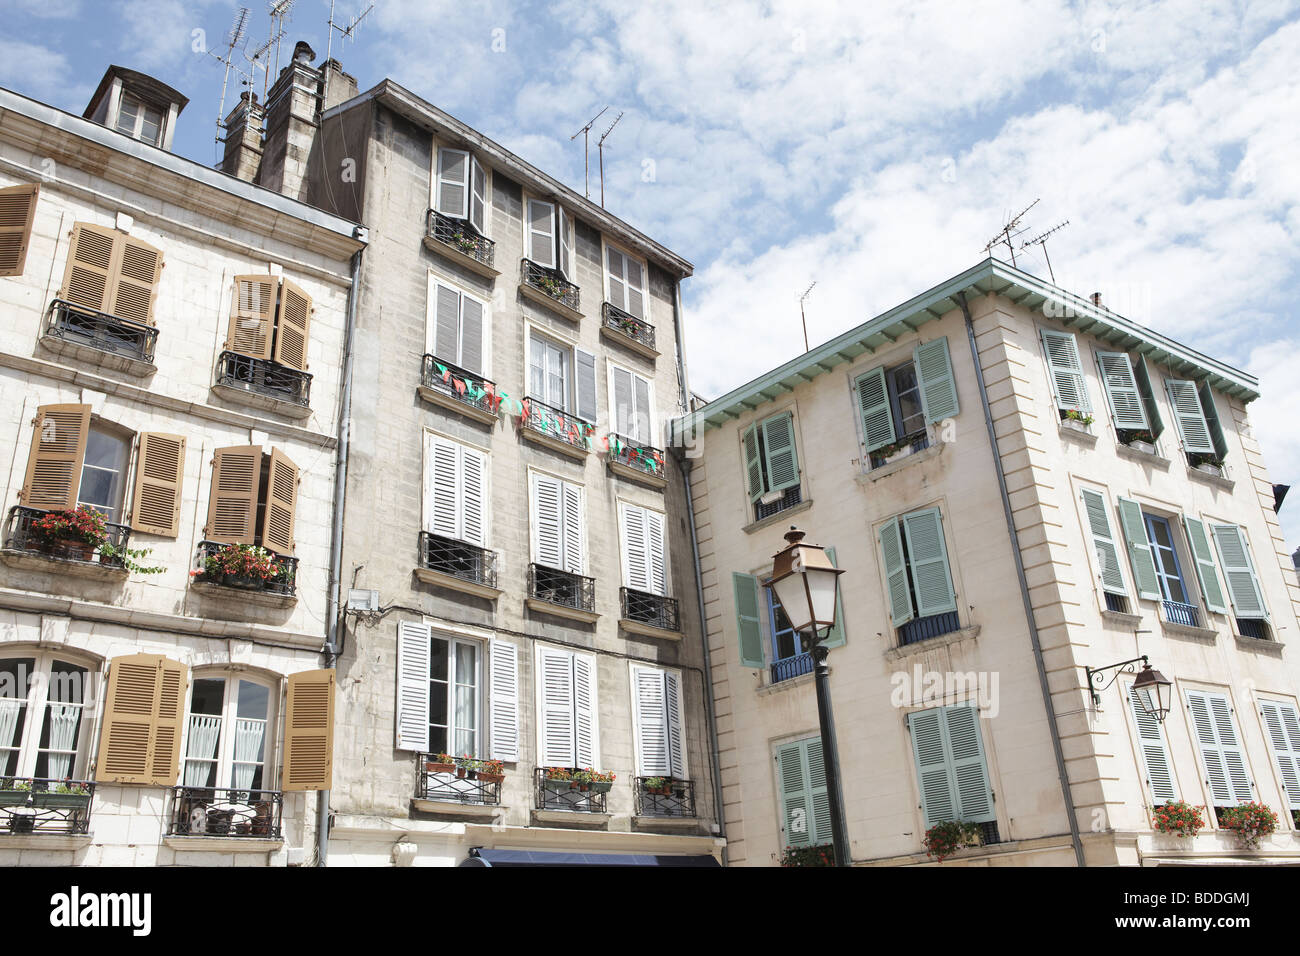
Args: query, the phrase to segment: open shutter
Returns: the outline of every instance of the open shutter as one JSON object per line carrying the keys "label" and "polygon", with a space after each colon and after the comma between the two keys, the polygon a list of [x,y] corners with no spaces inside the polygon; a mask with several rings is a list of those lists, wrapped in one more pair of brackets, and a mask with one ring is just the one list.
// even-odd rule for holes
{"label": "open shutter", "polygon": [[460,354],[459,346],[460,338],[460,293],[430,276],[429,283],[429,305],[431,313],[430,318],[432,326],[432,351],[435,356],[448,363],[459,364]]}
{"label": "open shutter", "polygon": [[114,658],[110,664],[95,778],[103,783],[175,786],[178,770],[180,736],[188,672],[184,665],[159,655],[142,654]]}
{"label": "open shutter", "polygon": [[934,708],[909,714],[908,719],[917,771],[918,783],[926,829],[938,823],[956,820],[959,812],[957,796],[944,745],[943,708]]}
{"label": "open shutter", "polygon": [[253,544],[262,456],[262,446],[240,446],[215,449],[209,495],[209,508],[205,533],[206,539],[215,543],[230,543]]}
{"label": "open shutter", "polygon": [[649,579],[649,589],[652,593],[663,596],[668,594],[666,575],[665,532],[665,516],[661,513],[649,510],[645,512],[646,526],[646,544]]}
{"label": "open shutter", "polygon": [[624,552],[625,587],[641,591],[649,591],[650,585],[646,520],[646,512],[641,508],[629,505],[622,505],[620,509],[622,521],[622,532]]}
{"label": "open shutter", "polygon": [[1139,694],[1130,685],[1129,700],[1137,731],[1148,783],[1154,803],[1159,804],[1178,798],[1172,771],[1172,765],[1160,722],[1146,712]]}
{"label": "open shutter", "polygon": [[751,502],[756,500],[765,493],[758,435],[759,425],[755,424],[750,426],[744,433],[743,440],[743,447],[745,459],[747,489]]}
{"label": "open shutter", "polygon": [[752,575],[736,572],[732,572],[733,594],[736,610],[740,660],[743,666],[753,668],[764,668],[763,637],[759,614],[760,606],[757,578]]}
{"label": "open shutter", "polygon": [[1201,454],[1214,454],[1215,448],[1208,425],[1198,396],[1196,384],[1190,380],[1166,380],[1166,386],[1185,452]]}
{"label": "open shutter", "polygon": [[763,422],[763,439],[769,491],[776,491],[799,485],[799,468],[794,436],[793,417],[789,412],[770,418]]}
{"label": "open shutter", "polygon": [[1129,356],[1122,352],[1099,352],[1096,355],[1103,385],[1116,428],[1141,430],[1148,427],[1144,406]]}
{"label": "open shutter", "polygon": [[611,247],[607,247],[607,269],[609,296],[610,303],[620,309],[627,310],[626,302],[627,296],[624,257],[622,253]]}
{"label": "open shutter", "polygon": [[942,337],[917,346],[914,351],[914,360],[926,423],[933,424],[958,415],[959,406],[947,338]]}
{"label": "open shutter", "polygon": [[39,191],[39,184],[0,188],[0,277],[22,275],[30,240]]}
{"label": "open shutter", "polygon": [[517,762],[519,758],[518,682],[519,678],[517,649],[514,644],[494,639],[490,647],[490,702],[491,736],[490,740],[491,758],[509,762]]}
{"label": "open shutter", "polygon": [[971,823],[990,822],[996,819],[991,786],[987,771],[986,760],[978,718],[978,711],[973,705],[944,707],[945,727],[961,821]]}
{"label": "open shutter", "polygon": [[1074,334],[1043,329],[1042,336],[1053,392],[1059,408],[1063,411],[1074,410],[1084,413],[1090,412],[1091,407]]}
{"label": "open shutter", "polygon": [[668,752],[668,773],[675,778],[682,779],[686,777],[686,766],[684,736],[682,717],[684,711],[682,697],[681,682],[677,674],[670,672],[664,672],[664,693],[666,713]]}
{"label": "open shutter", "polygon": [[1210,433],[1210,438],[1216,455],[1221,459],[1226,458],[1228,450],[1212,389],[1208,382],[1202,381],[1198,387],[1198,396],[1206,423]]}
{"label": "open shutter", "polygon": [[1271,746],[1277,759],[1284,789],[1289,807],[1294,810],[1300,809],[1300,718],[1293,704],[1265,700],[1260,702],[1261,711]]}
{"label": "open shutter", "polygon": [[282,555],[293,555],[295,546],[294,531],[299,470],[291,460],[277,449],[272,449],[270,456],[266,498],[262,521],[261,536],[264,547]]}
{"label": "open shutter", "polygon": [[576,365],[576,413],[577,417],[593,424],[597,421],[596,359],[594,354],[581,349],[575,349]]}
{"label": "open shutter", "polygon": [[660,776],[672,774],[668,752],[667,707],[665,692],[664,672],[656,670],[633,666],[635,714],[637,725],[637,753],[638,773],[643,776]]}
{"label": "open shutter", "polygon": [[331,788],[335,674],[333,668],[296,673],[289,676],[286,709],[285,752],[283,760],[282,791],[327,790]]}
{"label": "open shutter", "polygon": [[1215,806],[1233,806],[1253,800],[1252,786],[1228,701],[1223,695],[1197,690],[1187,690],[1187,697],[1194,727],[1202,755],[1212,800]]}
{"label": "open shutter", "polygon": [[[841,646],[845,643],[844,616],[842,601],[843,587],[841,586],[836,593],[835,623],[821,643],[828,648]],[[827,556],[834,567],[838,567],[835,548],[827,546],[826,551]]]}
{"label": "open shutter", "polygon": [[535,563],[556,569],[563,569],[563,551],[561,505],[562,481],[537,473],[533,473],[532,517],[533,559]]}
{"label": "open shutter", "polygon": [[450,149],[440,149],[438,155],[438,172],[437,211],[448,216],[463,219],[467,217],[467,204],[469,193],[469,180],[470,154],[466,151]]}
{"label": "open shutter", "polygon": [[1160,600],[1162,596],[1160,591],[1153,557],[1139,503],[1121,496],[1117,501],[1121,525],[1127,545],[1139,599]]}
{"label": "open shutter", "polygon": [[1244,533],[1237,525],[1213,524],[1210,529],[1214,537],[1235,615],[1240,618],[1267,619],[1268,615],[1261,588],[1252,563]]}
{"label": "open shutter", "polygon": [[429,746],[430,709],[429,707],[431,648],[429,626],[415,622],[401,622],[398,626],[397,655],[397,682],[396,749],[421,752],[427,751]]}
{"label": "open shutter", "polygon": [[933,508],[907,514],[902,520],[910,562],[917,605],[917,617],[923,617],[956,611],[956,603],[939,509]]}
{"label": "open shutter", "polygon": [[584,545],[585,547],[583,492],[582,488],[565,482],[562,487],[563,531],[564,563],[562,569],[573,574],[584,574],[585,564]]}
{"label": "open shutter", "polygon": [[24,506],[35,509],[54,510],[72,509],[76,507],[91,415],[91,405],[47,405],[38,407],[26,475],[20,497]]}
{"label": "open shutter", "polygon": [[626,270],[626,290],[627,300],[626,311],[638,318],[644,318],[644,272],[641,263],[630,257],[623,257]]}
{"label": "open shutter", "polygon": [[815,844],[826,844],[832,841],[832,833],[828,791],[826,786],[825,765],[822,747],[820,738],[816,737],[804,741],[805,761],[811,807],[811,838]]}
{"label": "open shutter", "polygon": [[486,197],[487,187],[485,170],[475,157],[471,156],[471,187],[469,207],[469,217],[471,225],[482,235],[486,235],[486,215],[487,201]]}
{"label": "open shutter", "polygon": [[555,225],[555,208],[553,204],[536,200],[528,200],[528,258],[538,265],[547,268],[554,268],[556,264]]}
{"label": "open shutter", "polygon": [[574,673],[572,655],[544,647],[539,649],[539,674],[540,730],[539,751],[540,761],[543,766],[574,767],[577,761],[574,743]]}
{"label": "open shutter", "polygon": [[613,406],[611,410],[611,420],[615,433],[629,439],[635,439],[634,431],[635,423],[633,408],[633,390],[631,373],[618,367],[611,367],[610,372],[613,395]]}
{"label": "open shutter", "polygon": [[576,767],[595,767],[598,759],[596,733],[596,659],[581,655],[573,655],[574,718]]}
{"label": "open shutter", "polygon": [[781,746],[776,753],[777,772],[780,788],[785,837],[784,842],[787,847],[799,847],[811,845],[814,841],[810,787],[806,770],[806,744],[802,741]]}
{"label": "open shutter", "polygon": [[177,784],[179,769],[179,758],[188,680],[188,667],[178,662],[163,657],[160,666],[158,680],[158,694],[154,714],[154,723],[150,754],[150,783],[155,786],[171,787]]}
{"label": "open shutter", "polygon": [[1200,520],[1184,515],[1182,519],[1187,538],[1192,552],[1201,596],[1209,610],[1216,613],[1226,613],[1227,609],[1216,571],[1212,552],[1204,525]]}
{"label": "open shutter", "polygon": [[573,276],[572,252],[572,235],[573,221],[563,208],[557,206],[558,262],[558,269],[566,279],[572,280]]}
{"label": "open shutter", "polygon": [[1094,550],[1100,567],[1100,577],[1104,592],[1126,597],[1127,593],[1118,555],[1118,549],[1110,527],[1104,495],[1090,489],[1083,489],[1082,494]]}
{"label": "open shutter", "polygon": [[179,514],[181,503],[185,456],[185,438],[181,436],[156,433],[141,433],[137,455],[135,481],[132,496],[131,526],[134,531],[171,537],[179,535]]}
{"label": "open shutter", "polygon": [[1163,431],[1163,423],[1155,400],[1154,393],[1145,357],[1137,356],[1135,367],[1135,376],[1148,426],[1153,436],[1158,438]]}
{"label": "open shutter", "polygon": [[267,359],[271,357],[272,332],[277,303],[278,280],[274,276],[264,275],[234,276],[230,320],[224,348],[245,356]]}
{"label": "open shutter", "polygon": [[153,310],[157,287],[163,266],[163,257],[160,249],[123,234],[118,236],[120,256],[111,312],[115,316],[144,325],[154,325]]}
{"label": "open shutter", "polygon": [[115,230],[86,223],[74,223],[63,282],[57,298],[94,312],[106,313],[110,310],[116,282],[116,268],[117,234]]}
{"label": "open shutter", "polygon": [[858,378],[856,383],[863,429],[865,448],[868,453],[895,441],[895,429],[884,369],[879,367]]}
{"label": "open shutter", "polygon": [[480,375],[484,374],[486,367],[485,361],[484,332],[485,325],[483,304],[468,296],[461,296],[460,356],[458,364],[468,371]]}
{"label": "open shutter", "polygon": [[882,525],[878,535],[886,578],[890,607],[891,620],[894,627],[901,627],[915,616],[908,581],[908,572],[902,544],[902,534],[897,520],[893,519]]}
{"label": "open shutter", "polygon": [[462,446],[459,450],[461,462],[461,491],[462,539],[479,547],[484,547],[486,542],[487,497],[487,459],[485,453]]}
{"label": "open shutter", "polygon": [[425,530],[447,538],[456,539],[461,538],[460,503],[460,462],[459,448],[455,443],[426,432],[425,437],[424,480],[424,514]]}
{"label": "open shutter", "polygon": [[307,370],[308,346],[312,300],[306,292],[288,279],[283,279],[280,296],[273,359],[279,364],[299,370]]}

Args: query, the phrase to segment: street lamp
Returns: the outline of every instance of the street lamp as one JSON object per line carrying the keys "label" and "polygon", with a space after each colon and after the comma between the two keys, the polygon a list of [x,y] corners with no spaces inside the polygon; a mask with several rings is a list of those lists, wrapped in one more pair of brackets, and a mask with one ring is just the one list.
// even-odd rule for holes
{"label": "street lamp", "polygon": [[[1136,658],[1099,668],[1085,667],[1087,683],[1092,690],[1094,704],[1100,705],[1100,693],[1109,687],[1122,672],[1133,672],[1139,661],[1143,666],[1132,686],[1145,713],[1162,723],[1171,709],[1171,695],[1172,683],[1151,666],[1146,655]],[[1116,670],[1109,681],[1104,682],[1104,671]]]}
{"label": "street lamp", "polygon": [[836,623],[838,580],[843,571],[834,567],[822,547],[803,543],[804,533],[793,526],[784,536],[789,545],[775,555],[772,577],[763,583],[773,594],[795,632],[805,635],[815,662],[815,678],[825,778],[836,866],[849,866],[850,860],[843,811],[843,799],[840,785],[837,749],[828,678],[828,649],[821,640]]}

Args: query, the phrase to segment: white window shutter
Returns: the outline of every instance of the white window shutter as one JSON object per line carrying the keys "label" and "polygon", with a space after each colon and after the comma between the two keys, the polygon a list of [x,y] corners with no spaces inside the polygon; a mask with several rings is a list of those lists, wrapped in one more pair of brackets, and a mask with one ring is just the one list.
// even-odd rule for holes
{"label": "white window shutter", "polygon": [[555,225],[554,218],[555,208],[553,204],[536,200],[528,200],[528,258],[538,265],[547,268],[554,268],[556,263],[555,252]]}
{"label": "white window shutter", "polygon": [[654,444],[654,437],[652,428],[650,390],[649,382],[638,376],[634,376],[633,381],[635,420],[635,437],[638,441],[647,443]]}
{"label": "white window shutter", "polygon": [[646,511],[646,547],[649,583],[649,589],[652,593],[663,596],[667,594],[664,515],[653,511]]}
{"label": "white window shutter", "polygon": [[566,279],[573,280],[573,267],[572,260],[573,254],[571,233],[573,226],[573,220],[566,213],[562,207],[557,207],[558,213],[557,219],[558,241],[558,269]]}
{"label": "white window shutter", "polygon": [[575,349],[576,379],[576,416],[593,425],[597,420],[597,403],[596,362],[594,354],[581,349]]}
{"label": "white window shutter", "polygon": [[460,499],[461,507],[462,539],[479,547],[486,547],[486,520],[488,500],[487,475],[487,457],[483,452],[465,447],[460,447],[461,467],[460,472],[461,480]]}
{"label": "white window shutter", "polygon": [[1289,807],[1294,810],[1300,809],[1300,718],[1294,705],[1277,701],[1261,701],[1260,705],[1270,743],[1277,759]]}
{"label": "white window shutter", "polygon": [[573,655],[574,721],[576,767],[596,767],[597,760],[596,719],[596,668],[595,659],[580,655]]}
{"label": "white window shutter", "polygon": [[624,581],[626,587],[640,591],[649,591],[649,580],[647,554],[646,514],[643,509],[629,505],[621,505],[624,568],[625,572]]}
{"label": "white window shutter", "polygon": [[627,303],[624,260],[623,254],[610,246],[607,250],[607,268],[609,291],[609,300],[611,304],[620,309],[627,311]]}
{"label": "white window shutter", "polygon": [[471,188],[469,206],[469,218],[472,226],[482,235],[486,235],[486,173],[484,168],[475,157],[471,157]]}
{"label": "white window shutter", "polygon": [[558,567],[570,573],[581,575],[585,573],[585,543],[583,488],[567,483],[562,483],[563,533],[563,565]]}
{"label": "white window shutter", "polygon": [[454,443],[425,432],[424,475],[424,518],[425,530],[448,538],[459,539],[461,532],[459,501],[459,477],[460,459],[458,446]]}
{"label": "white window shutter", "polygon": [[542,766],[571,767],[577,766],[574,742],[574,671],[572,654],[547,648],[539,648],[539,667],[540,737],[538,750]]}
{"label": "white window shutter", "polygon": [[533,477],[533,529],[533,558],[537,564],[563,570],[564,562],[564,549],[561,510],[562,481],[534,472]]}
{"label": "white window shutter", "polygon": [[516,645],[504,641],[492,640],[490,650],[490,703],[491,737],[490,742],[491,758],[509,762],[517,762],[519,758],[518,674],[518,658]]}
{"label": "white window shutter", "polygon": [[664,673],[650,668],[633,667],[638,741],[637,762],[640,776],[660,776],[672,774],[668,753],[667,716],[665,693]]}
{"label": "white window shutter", "polygon": [[1130,686],[1129,699],[1137,730],[1151,794],[1155,805],[1178,799],[1172,769],[1172,763],[1164,737],[1161,722],[1149,715],[1143,705],[1140,694]]}
{"label": "white window shutter", "polygon": [[430,628],[423,623],[401,622],[398,627],[397,667],[398,694],[396,722],[396,749],[423,752],[429,749]]}
{"label": "white window shutter", "polygon": [[438,159],[438,171],[437,211],[445,215],[463,219],[467,217],[469,162],[469,153],[461,150],[440,149]]}
{"label": "white window shutter", "polygon": [[634,424],[632,376],[630,372],[614,366],[611,371],[613,391],[613,420],[615,433],[631,440],[637,438],[633,433]]}
{"label": "white window shutter", "polygon": [[677,675],[671,672],[664,672],[666,716],[667,724],[669,773],[676,778],[685,779],[687,775],[686,767],[684,730],[682,721],[683,707],[681,692],[681,682]]}
{"label": "white window shutter", "polygon": [[485,321],[483,304],[467,296],[461,296],[460,346],[458,364],[467,371],[481,375],[486,373],[484,339]]}
{"label": "white window shutter", "polygon": [[626,311],[638,318],[644,318],[644,312],[643,271],[640,263],[629,257],[625,257],[627,301]]}
{"label": "white window shutter", "polygon": [[460,340],[460,310],[461,296],[459,291],[430,278],[430,294],[433,301],[433,354],[445,362],[461,365]]}

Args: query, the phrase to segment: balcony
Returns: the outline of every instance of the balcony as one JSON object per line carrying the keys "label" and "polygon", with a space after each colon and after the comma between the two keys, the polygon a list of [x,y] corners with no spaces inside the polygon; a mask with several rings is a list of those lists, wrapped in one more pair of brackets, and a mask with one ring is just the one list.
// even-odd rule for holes
{"label": "balcony", "polygon": [[653,361],[661,354],[656,348],[654,325],[636,317],[605,301],[602,305],[601,335],[610,339]]}
{"label": "balcony", "polygon": [[79,540],[49,540],[36,529],[35,523],[50,511],[14,506],[10,511],[5,533],[3,559],[9,565],[29,570],[54,571],[105,581],[121,581],[127,577],[128,571],[122,558],[118,555],[127,548],[131,529],[126,525],[105,523],[106,539],[103,545],[98,546]]}
{"label": "balcony", "polygon": [[44,834],[79,835],[88,834],[95,782],[40,778],[2,778],[0,782],[0,834]]}
{"label": "balcony", "polygon": [[525,257],[521,262],[521,271],[520,293],[526,298],[572,321],[580,321],[583,317],[580,308],[580,291],[578,286],[569,281],[557,270],[541,266]]}
{"label": "balcony", "polygon": [[529,565],[527,607],[533,610],[586,623],[593,623],[600,617],[595,611],[595,579],[533,563]]}
{"label": "balcony", "polygon": [[589,450],[589,437],[594,428],[590,424],[563,411],[528,397],[523,404],[523,413],[520,419],[521,434],[525,439],[580,461],[585,460]]}
{"label": "balcony", "polygon": [[497,553],[472,544],[422,530],[419,534],[419,566],[415,571],[416,578],[425,583],[493,600],[503,592],[497,586]]}
{"label": "balcony", "polygon": [[680,640],[682,636],[679,617],[679,607],[676,599],[624,587],[620,591],[622,613],[619,627],[628,632],[648,636]]}
{"label": "balcony", "polygon": [[[490,818],[492,814],[475,813],[475,808],[494,808],[500,806],[502,781],[500,775],[492,776],[461,768],[450,770],[434,770],[430,768],[443,766],[435,762],[437,755],[429,753],[419,753],[416,760],[416,782],[414,799],[417,809],[435,812],[448,812],[463,816],[486,816]],[[444,806],[420,806],[421,803],[439,804]]]}
{"label": "balcony", "polygon": [[187,838],[206,837],[282,840],[283,795],[280,791],[195,787],[182,787],[171,788],[172,801],[166,836]]}
{"label": "balcony", "polygon": [[770,666],[770,683],[775,684],[795,678],[812,672],[814,668],[814,660],[810,651],[772,662]]}
{"label": "balcony", "polygon": [[[635,778],[635,815],[641,817],[694,819],[696,815],[695,793],[693,781],[676,779],[669,777],[641,777]],[[649,784],[659,784],[652,793]]]}
{"label": "balcony", "polygon": [[[421,370],[421,383],[417,389],[418,395],[425,400],[484,424],[495,425],[498,419],[496,388],[494,383],[430,354],[425,354],[422,359]],[[446,370],[446,377],[439,367]]]}
{"label": "balcony", "polygon": [[616,475],[635,482],[659,489],[666,487],[668,481],[665,455],[662,451],[651,446],[637,444],[617,435],[610,435],[610,447],[607,463],[609,470]]}
{"label": "balcony", "polygon": [[493,279],[501,274],[494,267],[494,242],[477,234],[467,220],[450,217],[431,209],[427,213],[427,227],[424,242],[426,248],[488,279]]}
{"label": "balcony", "polygon": [[[547,773],[558,768],[538,768],[535,772],[535,808],[540,811],[556,811],[601,814],[606,814],[606,797],[612,783],[579,784],[575,781],[566,779],[548,779]],[[577,772],[577,768],[563,768],[572,773]]]}
{"label": "balcony", "polygon": [[42,334],[42,344],[51,351],[136,375],[146,375],[156,371],[154,359],[158,329],[130,320],[92,311],[57,298],[51,302]]}
{"label": "balcony", "polygon": [[289,417],[300,419],[310,417],[310,391],[312,376],[306,372],[284,366],[270,360],[245,356],[231,351],[223,351],[219,356],[213,390],[219,394],[241,403],[281,413]]}
{"label": "balcony", "polygon": [[960,629],[958,614],[955,611],[913,619],[898,628],[899,646],[908,645],[956,631]]}
{"label": "balcony", "polygon": [[233,598],[268,607],[288,607],[296,603],[296,575],[298,559],[261,548],[263,561],[269,561],[270,573],[265,578],[258,573],[231,573],[220,570],[217,564],[226,549],[252,549],[247,545],[232,545],[202,540],[197,551],[196,571],[192,575],[191,589],[228,601]]}
{"label": "balcony", "polygon": [[870,456],[871,469],[876,469],[911,456],[930,447],[928,431],[923,431],[905,437],[890,445],[872,452]]}
{"label": "balcony", "polygon": [[1199,608],[1195,605],[1165,600],[1162,604],[1165,620],[1170,623],[1198,629],[1201,625],[1199,619]]}

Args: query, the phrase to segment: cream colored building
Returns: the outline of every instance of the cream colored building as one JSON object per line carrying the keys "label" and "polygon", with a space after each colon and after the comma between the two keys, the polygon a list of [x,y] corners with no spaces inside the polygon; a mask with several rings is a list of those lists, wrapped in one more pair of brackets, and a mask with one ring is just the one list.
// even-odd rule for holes
{"label": "cream colored building", "polygon": [[[1253,377],[992,258],[706,405],[673,425],[693,464],[692,484],[715,698],[729,863],[773,866],[787,847],[830,843],[811,666],[759,586],[790,524],[836,552],[844,610],[828,660],[852,861],[863,865],[927,863],[922,838],[935,823],[958,820],[977,827],[983,844],[958,851],[952,865],[1152,865],[1230,860],[1267,863],[1300,861],[1299,665],[1294,652],[1300,591],[1274,510],[1273,489],[1248,423],[1247,405],[1259,397]],[[1134,672],[1107,671],[1092,698],[1085,672],[1142,656],[1173,682],[1173,707],[1161,724],[1128,696]],[[1222,808],[1261,801],[1280,817],[1277,832],[1249,850],[1219,822]],[[1150,807],[1171,798],[1208,809],[1208,826],[1194,839],[1154,833]]]}

